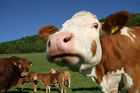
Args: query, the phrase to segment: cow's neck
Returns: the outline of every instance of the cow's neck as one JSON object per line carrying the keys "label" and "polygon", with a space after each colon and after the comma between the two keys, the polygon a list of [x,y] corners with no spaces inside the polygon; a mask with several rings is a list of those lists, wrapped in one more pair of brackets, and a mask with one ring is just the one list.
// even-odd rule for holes
{"label": "cow's neck", "polygon": [[121,61],[121,56],[119,51],[117,50],[118,46],[117,43],[119,42],[116,38],[120,35],[112,35],[105,37],[101,38],[102,55],[102,57],[100,62],[96,67],[96,75],[98,79],[98,80],[96,81],[100,83],[102,80],[103,76],[109,72],[110,72],[114,71],[115,73],[118,69],[120,70],[122,69],[122,65],[120,59]]}

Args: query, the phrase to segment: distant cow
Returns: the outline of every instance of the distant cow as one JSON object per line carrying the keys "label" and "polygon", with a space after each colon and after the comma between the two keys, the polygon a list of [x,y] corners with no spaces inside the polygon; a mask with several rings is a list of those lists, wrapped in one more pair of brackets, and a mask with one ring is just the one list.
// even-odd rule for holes
{"label": "distant cow", "polygon": [[20,88],[20,91],[22,91],[22,87],[24,83],[28,83],[31,82],[35,93],[37,90],[36,78],[37,80],[36,76],[37,78],[37,73],[35,72],[30,72],[29,71],[28,76],[23,77],[19,79],[18,83]]}
{"label": "distant cow", "polygon": [[50,93],[50,84],[55,83],[53,84],[59,83],[61,89],[61,93],[64,93],[62,92],[66,93],[66,88],[64,84],[65,84],[64,72],[58,72],[60,73],[56,73],[50,74],[52,73],[44,74],[38,73],[37,77],[37,81],[41,82],[45,87],[46,85],[46,93],[48,92],[48,89]]}
{"label": "distant cow", "polygon": [[61,66],[66,65],[71,69],[72,69],[93,78],[94,79],[99,83],[102,88],[102,91],[106,93],[117,93],[120,82],[123,82],[127,89],[127,93],[140,93],[140,27],[125,27],[125,25],[129,19],[130,15],[128,11],[123,11],[113,14],[106,18],[105,22],[102,24],[99,22],[95,15],[94,15],[89,12],[85,11],[81,11],[81,12],[76,13],[73,17],[65,22],[60,30],[54,26],[50,25],[44,26],[40,28],[39,32],[39,36],[47,40],[47,59],[51,62],[53,62]]}
{"label": "distant cow", "polygon": [[[65,76],[64,74],[65,78],[65,83],[66,83],[67,80],[68,82],[68,87],[70,88],[71,79],[71,75],[69,71],[61,71],[64,72]],[[53,68],[49,70],[51,71],[48,73],[53,73],[51,74],[56,73],[60,71],[58,71],[54,68]],[[65,84],[65,85],[66,85],[67,84]]]}
{"label": "distant cow", "polygon": [[6,58],[0,58],[0,93],[4,93],[8,91],[7,90],[17,84],[20,77],[25,76],[26,76],[29,68],[29,64],[30,65],[34,63],[28,61],[27,59],[13,56],[14,57]]}

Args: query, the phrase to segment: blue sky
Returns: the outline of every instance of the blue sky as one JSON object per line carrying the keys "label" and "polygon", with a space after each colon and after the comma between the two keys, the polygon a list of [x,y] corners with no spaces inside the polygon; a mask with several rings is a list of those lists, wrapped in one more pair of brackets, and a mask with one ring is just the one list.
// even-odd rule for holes
{"label": "blue sky", "polygon": [[104,17],[106,17],[111,14],[122,10],[126,10],[132,13],[140,13],[140,0],[0,0],[0,42],[10,41],[14,40],[19,39],[26,36],[36,35],[38,33],[38,29],[42,26],[50,24],[52,24],[60,28],[62,24],[74,14],[79,11],[84,10],[89,11],[97,16],[98,19],[100,19]]}

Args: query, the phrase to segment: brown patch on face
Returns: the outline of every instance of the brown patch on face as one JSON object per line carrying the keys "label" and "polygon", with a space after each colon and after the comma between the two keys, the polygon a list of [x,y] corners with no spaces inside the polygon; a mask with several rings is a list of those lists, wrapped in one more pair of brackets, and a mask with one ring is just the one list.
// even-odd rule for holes
{"label": "brown patch on face", "polygon": [[97,46],[95,41],[93,41],[91,46],[92,56],[95,56],[96,52]]}

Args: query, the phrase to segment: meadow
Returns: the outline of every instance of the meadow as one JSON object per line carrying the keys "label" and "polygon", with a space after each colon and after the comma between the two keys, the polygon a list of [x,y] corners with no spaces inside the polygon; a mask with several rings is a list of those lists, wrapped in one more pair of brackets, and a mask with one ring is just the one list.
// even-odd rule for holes
{"label": "meadow", "polygon": [[[70,70],[66,67],[61,67],[54,64],[50,63],[46,60],[46,54],[44,53],[31,53],[27,54],[0,54],[0,57],[3,58],[14,56],[23,57],[21,58],[26,58],[30,61],[34,62],[34,65],[30,67],[30,70],[28,71],[32,72],[35,71],[33,72],[44,73],[48,73],[51,68],[55,68],[60,71],[70,71],[71,75],[71,87],[69,88],[67,88],[67,93],[101,93],[101,89],[99,85],[98,84],[93,82],[91,78],[86,77],[82,75],[78,72],[74,72]],[[25,83],[23,86],[23,92],[21,93],[34,93],[33,91],[33,87],[32,87],[31,83]],[[40,83],[38,83],[37,85],[38,89],[37,87],[37,91],[36,93],[45,93],[45,86],[44,86]],[[20,93],[19,88],[19,87],[17,84],[16,86],[8,90],[8,93]],[[60,88],[56,88],[52,86],[51,89],[51,93],[60,93]],[[126,92],[124,88],[122,90],[121,88],[121,93],[125,93]]]}

